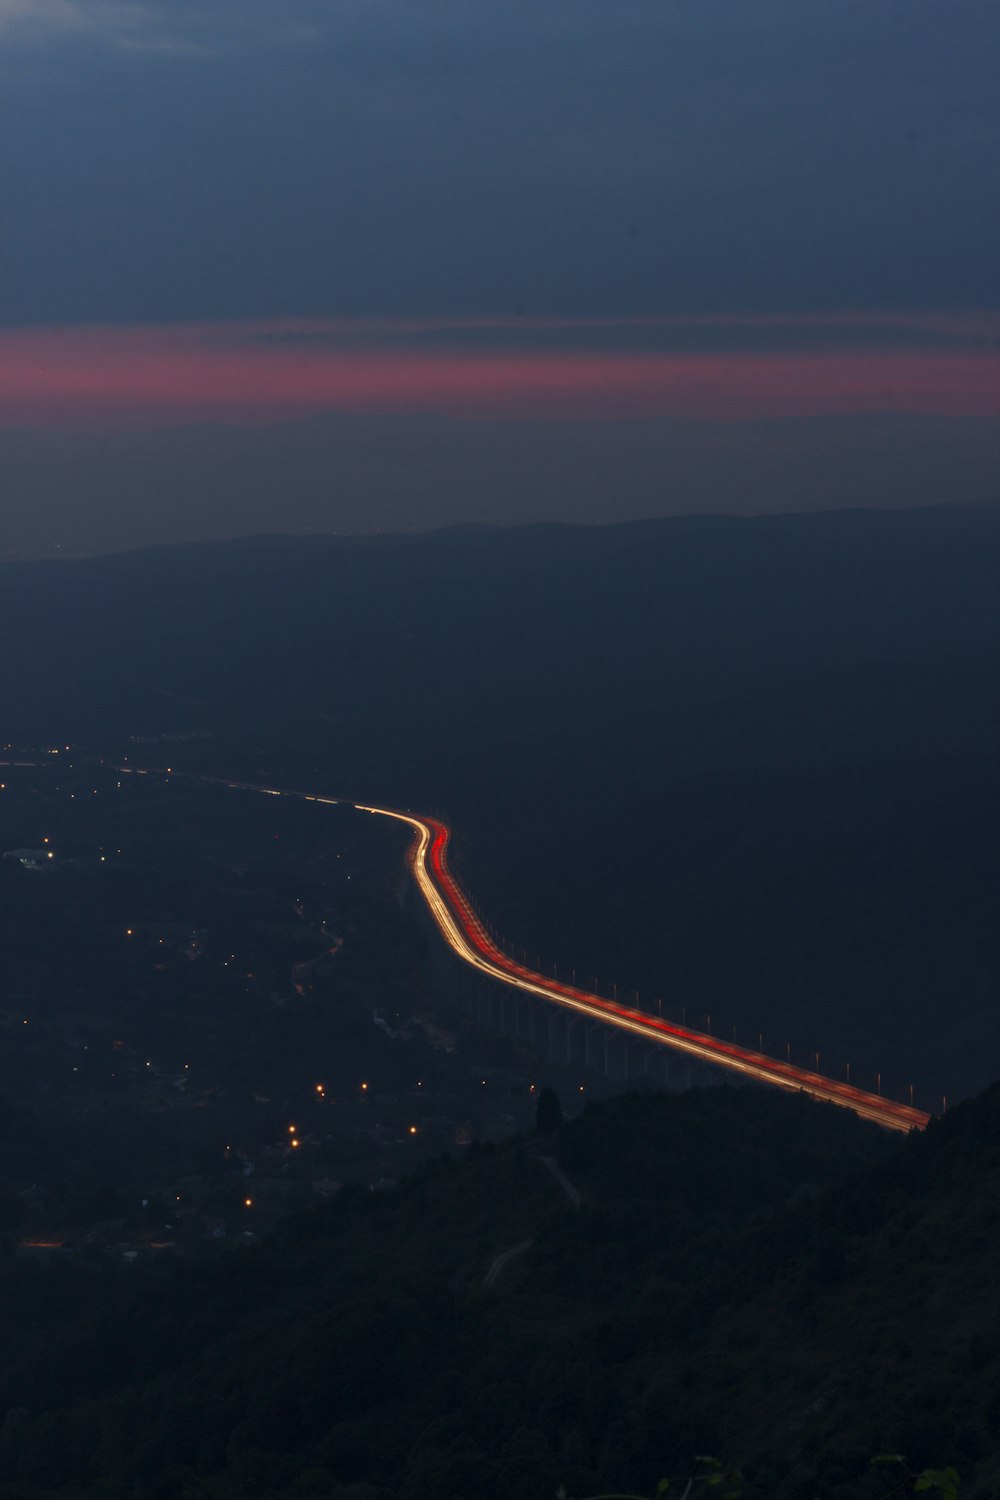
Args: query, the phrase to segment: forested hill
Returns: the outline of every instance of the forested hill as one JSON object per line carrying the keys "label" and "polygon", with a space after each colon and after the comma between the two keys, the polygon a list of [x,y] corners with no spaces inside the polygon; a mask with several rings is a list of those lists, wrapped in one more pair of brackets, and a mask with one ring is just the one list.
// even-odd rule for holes
{"label": "forested hill", "polygon": [[[562,1483],[569,1494],[647,1493],[703,1453],[744,1469],[746,1498],[885,1496],[886,1478],[869,1461],[883,1451],[903,1453],[912,1469],[951,1464],[961,1473],[963,1500],[996,1494],[1000,1375],[1000,1277],[994,1252],[1000,1189],[1000,1086],[908,1141],[891,1141],[838,1109],[751,1089],[624,1097],[587,1110],[555,1143],[523,1139],[435,1165],[387,1193],[345,1190],[327,1207],[287,1223],[267,1244],[178,1272],[106,1321],[48,1344],[35,1361],[3,1372],[0,1477],[9,1500],[101,1500],[129,1496],[208,1500],[267,1495],[277,1500],[546,1500]],[[556,1152],[583,1202],[575,1208],[538,1155]],[[483,1283],[497,1255],[520,1246],[490,1286]]]}

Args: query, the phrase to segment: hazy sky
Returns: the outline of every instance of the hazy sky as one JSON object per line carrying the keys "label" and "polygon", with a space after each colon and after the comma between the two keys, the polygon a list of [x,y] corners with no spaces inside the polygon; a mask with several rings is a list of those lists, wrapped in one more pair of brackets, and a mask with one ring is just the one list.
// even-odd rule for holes
{"label": "hazy sky", "polygon": [[246,531],[402,529],[473,520],[606,520],[695,510],[744,511],[984,499],[1000,493],[1000,89],[1000,9],[994,0],[508,0],[0,0],[0,506],[0,551],[93,550]]}

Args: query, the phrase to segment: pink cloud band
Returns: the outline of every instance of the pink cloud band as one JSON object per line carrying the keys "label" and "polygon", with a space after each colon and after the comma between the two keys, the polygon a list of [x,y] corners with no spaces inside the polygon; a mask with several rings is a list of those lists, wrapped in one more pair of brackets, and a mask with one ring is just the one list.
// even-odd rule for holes
{"label": "pink cloud band", "polygon": [[[427,348],[415,336],[451,328],[525,327],[514,319],[477,322],[342,323],[301,321],[165,327],[34,329],[0,332],[0,426],[86,424],[145,426],[207,421],[281,420],[320,412],[446,414],[483,418],[513,416],[609,419],[663,415],[705,422],[892,412],[986,418],[1000,414],[1000,354],[992,341],[906,347],[799,348],[789,351],[649,352],[469,347]],[[533,327],[637,327],[636,321],[576,324],[539,321]]]}

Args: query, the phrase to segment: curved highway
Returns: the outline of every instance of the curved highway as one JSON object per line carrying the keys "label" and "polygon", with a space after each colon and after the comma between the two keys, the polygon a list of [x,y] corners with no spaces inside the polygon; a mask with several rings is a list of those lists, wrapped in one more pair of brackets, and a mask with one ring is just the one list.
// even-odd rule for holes
{"label": "curved highway", "polygon": [[200,777],[235,789],[290,796],[322,804],[354,806],[357,810],[398,821],[413,829],[413,838],[408,855],[409,869],[443,938],[459,958],[492,979],[649,1042],[664,1045],[699,1062],[735,1072],[753,1080],[841,1105],[885,1128],[905,1132],[926,1127],[931,1116],[918,1109],[708,1035],[663,1020],[545,976],[521,964],[496,947],[448,866],[447,851],[450,834],[447,825],[435,818],[308,793],[210,777]]}

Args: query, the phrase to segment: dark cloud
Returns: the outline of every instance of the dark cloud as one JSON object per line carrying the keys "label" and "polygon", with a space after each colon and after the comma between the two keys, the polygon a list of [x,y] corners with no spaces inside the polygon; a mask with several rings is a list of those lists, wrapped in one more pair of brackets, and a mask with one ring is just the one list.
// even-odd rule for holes
{"label": "dark cloud", "polygon": [[797,1],[553,0],[495,6],[460,0],[366,0],[142,4],[95,0],[0,0],[0,146],[6,205],[0,316],[2,323],[255,316],[272,313],[619,312],[996,304],[1000,205],[991,188],[1000,137],[994,63],[1000,23],[994,0],[853,0],[822,6]]}

